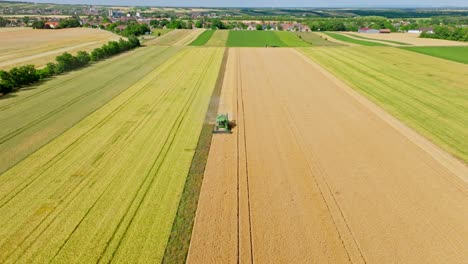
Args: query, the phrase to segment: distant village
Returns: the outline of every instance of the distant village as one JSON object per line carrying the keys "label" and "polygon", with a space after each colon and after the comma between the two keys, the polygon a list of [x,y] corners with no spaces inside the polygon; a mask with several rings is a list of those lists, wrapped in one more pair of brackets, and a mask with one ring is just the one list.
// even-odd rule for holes
{"label": "distant village", "polygon": [[[145,11],[117,9],[90,6],[86,8],[66,10],[48,10],[40,9],[36,10],[32,9],[18,10],[13,12],[24,14],[23,17],[17,15],[8,17],[14,10],[0,9],[0,13],[6,21],[4,26],[13,27],[34,27],[34,21],[41,20],[45,26],[40,28],[53,29],[63,28],[61,21],[69,19],[74,19],[80,24],[73,24],[74,26],[89,27],[110,30],[117,33],[122,32],[131,24],[147,25],[149,30],[146,34],[150,34],[152,29],[159,28],[205,28],[239,30],[260,30],[305,32],[314,31],[326,31],[331,29],[312,28],[304,21],[286,21],[244,20],[229,13],[203,12],[196,11],[190,12],[160,12],[158,13]],[[404,20],[399,21],[393,21],[391,25],[392,29],[386,28],[359,27],[352,30],[347,29],[345,30],[369,34],[386,34],[397,31],[413,33],[432,33],[434,28],[426,27],[411,27],[411,22]],[[179,24],[173,21],[181,21]]]}

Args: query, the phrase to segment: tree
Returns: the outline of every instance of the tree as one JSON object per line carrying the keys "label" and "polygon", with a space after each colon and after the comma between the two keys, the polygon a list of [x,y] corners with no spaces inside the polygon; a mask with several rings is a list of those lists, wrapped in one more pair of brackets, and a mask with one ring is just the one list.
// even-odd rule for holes
{"label": "tree", "polygon": [[203,21],[202,20],[198,20],[197,22],[196,20],[195,27],[198,28],[203,28]]}
{"label": "tree", "polygon": [[103,48],[98,48],[94,49],[91,53],[91,61],[98,61],[105,58],[105,55],[103,50],[101,49]]}
{"label": "tree", "polygon": [[91,59],[90,55],[85,51],[78,51],[76,57],[79,63],[79,67],[80,65],[81,67],[86,65],[89,64],[89,63]]}
{"label": "tree", "polygon": [[66,52],[61,55],[56,57],[57,65],[58,69],[64,71],[60,72],[60,73],[72,70],[80,66],[77,58]]}
{"label": "tree", "polygon": [[37,20],[33,22],[32,25],[33,29],[44,29],[45,25],[45,22],[41,20]]}
{"label": "tree", "polygon": [[0,93],[6,94],[9,93],[13,90],[14,86],[12,81],[10,73],[6,71],[2,70],[0,70]]}
{"label": "tree", "polygon": [[4,19],[6,18],[0,17],[0,27],[4,27],[8,24],[8,20]]}
{"label": "tree", "polygon": [[73,28],[80,27],[81,25],[79,20],[75,18],[71,18],[69,19],[65,19],[60,21],[59,23],[59,27],[62,28]]}
{"label": "tree", "polygon": [[256,27],[257,30],[263,30],[263,26],[261,24],[257,24]]}

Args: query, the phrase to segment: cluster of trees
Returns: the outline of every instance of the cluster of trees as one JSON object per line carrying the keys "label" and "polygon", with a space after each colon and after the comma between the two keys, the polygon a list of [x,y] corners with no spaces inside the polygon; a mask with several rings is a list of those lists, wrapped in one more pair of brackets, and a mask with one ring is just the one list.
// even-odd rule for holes
{"label": "cluster of trees", "polygon": [[56,57],[56,63],[48,63],[43,69],[36,69],[33,65],[29,65],[13,68],[9,71],[0,70],[0,93],[5,94],[9,93],[14,90],[47,78],[83,67],[94,61],[98,61],[135,48],[140,46],[140,43],[137,37],[132,36],[127,40],[112,41],[99,48],[97,48],[90,53],[83,51],[79,51],[76,56],[74,56],[66,52]]}
{"label": "cluster of trees", "polygon": [[6,18],[0,17],[0,27],[6,27],[7,23],[8,25],[8,20],[4,19]]}
{"label": "cluster of trees", "polygon": [[81,25],[80,21],[78,19],[74,18],[69,18],[71,19],[65,19],[60,21],[59,24],[59,28],[73,28],[80,27]]}
{"label": "cluster of trees", "polygon": [[426,32],[421,33],[420,37],[425,38],[431,38],[442,39],[460,41],[468,41],[468,28],[464,27],[442,26],[437,26],[433,29],[434,33],[430,33]]}
{"label": "cluster of trees", "polygon": [[32,65],[27,65],[25,66],[17,67],[13,68],[9,71],[0,70],[0,93],[6,94],[10,92],[14,89],[20,87],[31,84],[38,81],[40,78],[34,66]]}
{"label": "cluster of trees", "polygon": [[[146,32],[151,32],[151,30],[147,24],[139,24],[138,22],[134,21],[130,21],[126,23],[122,22],[120,22],[112,23],[107,26],[106,30],[108,30],[126,37],[133,36],[138,36],[146,34]],[[125,26],[125,29],[121,30],[118,27],[121,26]]]}
{"label": "cluster of trees", "polygon": [[[80,27],[81,25],[80,21],[78,19],[74,18],[69,18],[71,19],[66,19],[59,21],[58,29],[59,28],[73,28]],[[32,23],[32,27],[35,29],[42,29],[46,28],[46,26],[45,21],[41,20],[37,20],[33,22]]]}
{"label": "cluster of trees", "polygon": [[185,21],[181,19],[174,19],[170,20],[170,21],[166,19],[161,19],[163,20],[152,20],[150,21],[150,25],[154,28],[165,28],[163,27],[174,29],[191,29],[192,27],[192,22],[191,20],[187,21]]}
{"label": "cluster of trees", "polygon": [[358,29],[363,27],[367,27],[375,29],[389,29],[392,31],[397,31],[392,21],[382,17],[362,17],[358,18],[324,18],[308,20],[304,23],[310,27],[312,31],[358,31]]}

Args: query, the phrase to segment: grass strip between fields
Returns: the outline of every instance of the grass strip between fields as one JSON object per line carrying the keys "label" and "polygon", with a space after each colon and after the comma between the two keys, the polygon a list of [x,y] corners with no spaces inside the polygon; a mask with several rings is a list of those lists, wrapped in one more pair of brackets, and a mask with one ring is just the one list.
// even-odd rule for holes
{"label": "grass strip between fields", "polygon": [[361,40],[356,39],[339,34],[338,33],[324,32],[327,35],[335,39],[346,42],[360,45],[365,46],[388,46],[388,45],[381,43],[367,41]]}
{"label": "grass strip between fields", "polygon": [[190,46],[204,46],[211,38],[215,32],[215,30],[207,30],[205,31],[197,37],[194,41],[190,43]]}
{"label": "grass strip between fields", "polygon": [[445,47],[402,47],[402,49],[419,53],[431,56],[449,60],[466,64],[468,64],[468,46],[456,46],[450,47]]}
{"label": "grass strip between fields", "polygon": [[204,173],[210,149],[214,125],[210,123],[217,113],[219,102],[219,98],[222,88],[229,50],[230,49],[226,48],[223,57],[219,73],[206,115],[205,122],[202,129],[197,146],[185,184],[183,192],[180,200],[179,205],[166,248],[162,263],[185,263],[189,248],[198,202],[203,180]]}
{"label": "grass strip between fields", "polygon": [[370,38],[355,34],[349,33],[347,35],[357,38],[368,40],[382,42],[390,43],[394,44],[403,45],[412,45],[412,44],[396,41],[390,40],[376,39]]}

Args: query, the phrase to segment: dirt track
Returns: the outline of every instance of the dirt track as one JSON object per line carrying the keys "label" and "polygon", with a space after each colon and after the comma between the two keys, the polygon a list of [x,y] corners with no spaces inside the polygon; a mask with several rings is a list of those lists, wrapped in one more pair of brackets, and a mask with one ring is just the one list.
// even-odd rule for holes
{"label": "dirt track", "polygon": [[231,49],[219,112],[232,112],[238,124],[232,135],[217,135],[213,138],[188,258],[189,263],[304,263],[464,263],[468,257],[468,210],[467,168],[430,146],[425,148],[426,140],[406,131],[405,127],[345,86],[318,66],[291,49]]}

